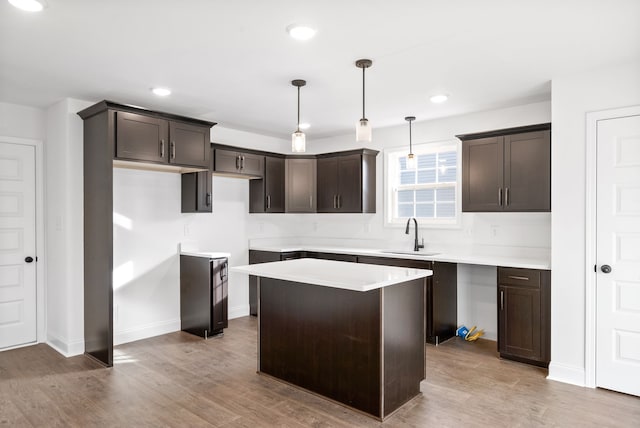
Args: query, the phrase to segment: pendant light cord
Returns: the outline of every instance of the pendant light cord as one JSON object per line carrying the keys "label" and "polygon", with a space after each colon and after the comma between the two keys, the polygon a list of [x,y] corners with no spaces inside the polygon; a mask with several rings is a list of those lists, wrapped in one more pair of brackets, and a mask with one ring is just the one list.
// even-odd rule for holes
{"label": "pendant light cord", "polygon": [[297,95],[298,99],[297,100],[297,128],[296,132],[300,132],[299,126],[300,122],[300,86],[298,86],[297,89],[298,94]]}
{"label": "pendant light cord", "polygon": [[410,152],[408,153],[412,154],[412,126],[411,122],[413,121],[409,121],[409,125],[410,143]]}
{"label": "pendant light cord", "polygon": [[363,73],[362,86],[363,87],[362,92],[363,95],[362,98],[363,99],[362,104],[363,112],[362,119],[366,119],[365,110],[365,71],[366,67],[363,67],[362,69]]}

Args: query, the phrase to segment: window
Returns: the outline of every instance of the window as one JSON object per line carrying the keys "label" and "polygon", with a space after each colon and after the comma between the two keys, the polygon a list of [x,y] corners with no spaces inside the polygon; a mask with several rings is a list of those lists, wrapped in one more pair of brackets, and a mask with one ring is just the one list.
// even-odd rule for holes
{"label": "window", "polygon": [[413,149],[416,159],[416,168],[407,168],[407,147],[385,150],[385,218],[387,224],[405,224],[407,218],[414,217],[424,224],[437,225],[457,225],[459,216],[459,175],[460,171],[459,158],[459,142],[443,142],[414,145]]}

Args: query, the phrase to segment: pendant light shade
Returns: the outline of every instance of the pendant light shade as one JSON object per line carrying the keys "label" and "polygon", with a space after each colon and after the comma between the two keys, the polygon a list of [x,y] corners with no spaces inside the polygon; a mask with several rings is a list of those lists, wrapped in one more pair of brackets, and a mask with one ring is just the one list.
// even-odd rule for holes
{"label": "pendant light shade", "polygon": [[306,136],[300,129],[300,87],[305,86],[307,81],[299,79],[296,79],[291,82],[293,86],[297,87],[298,94],[297,95],[297,126],[296,130],[292,135],[292,152],[297,153],[304,153],[306,150]]}
{"label": "pendant light shade", "polygon": [[370,67],[372,65],[372,61],[368,59],[361,59],[356,61],[355,65],[362,70],[363,75],[362,80],[363,85],[362,94],[362,103],[363,109],[362,117],[356,124],[356,142],[371,142],[372,138],[372,133],[371,126],[368,120],[365,115],[365,69]]}
{"label": "pendant light shade", "polygon": [[415,169],[417,165],[416,158],[412,151],[412,135],[411,122],[416,118],[412,116],[407,116],[409,117],[405,117],[405,120],[409,122],[409,144],[410,142],[409,152],[407,156],[406,169]]}

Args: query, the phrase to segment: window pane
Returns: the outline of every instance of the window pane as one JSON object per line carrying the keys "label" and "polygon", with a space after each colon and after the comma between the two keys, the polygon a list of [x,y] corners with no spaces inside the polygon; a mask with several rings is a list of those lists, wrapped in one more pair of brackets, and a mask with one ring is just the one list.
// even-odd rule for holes
{"label": "window pane", "polygon": [[433,218],[434,214],[434,207],[433,203],[419,203],[421,204],[416,204],[416,217],[431,218]]}
{"label": "window pane", "polygon": [[451,202],[444,202],[442,203],[438,203],[437,206],[437,217],[440,218],[451,218],[455,217],[455,203]]}
{"label": "window pane", "polygon": [[427,189],[423,190],[416,190],[416,202],[433,202],[434,198],[434,189]]}
{"label": "window pane", "polygon": [[398,202],[401,203],[413,203],[414,199],[414,191],[412,190],[402,190],[398,191]]}
{"label": "window pane", "polygon": [[418,173],[418,183],[420,184],[424,184],[435,183],[435,176],[436,174],[434,169],[430,169],[432,170],[419,170]]}
{"label": "window pane", "polygon": [[417,155],[417,168],[420,169],[431,168],[435,168],[436,164],[436,153],[431,153],[433,154],[429,154]]}
{"label": "window pane", "polygon": [[400,184],[415,184],[415,171],[411,170],[413,171],[402,171],[400,174]]}
{"label": "window pane", "polygon": [[449,152],[445,152],[439,153],[438,160],[438,166],[456,166],[456,164],[457,156],[455,151],[451,151]]}
{"label": "window pane", "polygon": [[438,169],[438,182],[455,182],[456,180],[456,167],[452,167],[440,166]]}
{"label": "window pane", "polygon": [[398,207],[398,217],[401,218],[412,217],[414,216],[413,209],[413,204],[399,204]]}
{"label": "window pane", "polygon": [[440,189],[436,189],[436,197],[438,202],[447,201],[455,201],[455,188],[444,188]]}
{"label": "window pane", "polygon": [[399,165],[399,169],[401,170],[405,170],[406,168],[406,156],[400,156],[398,159]]}

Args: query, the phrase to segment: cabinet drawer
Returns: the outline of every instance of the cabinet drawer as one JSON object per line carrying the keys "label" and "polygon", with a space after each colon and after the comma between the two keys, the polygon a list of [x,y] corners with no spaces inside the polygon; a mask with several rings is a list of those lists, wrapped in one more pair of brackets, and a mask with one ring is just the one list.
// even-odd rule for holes
{"label": "cabinet drawer", "polygon": [[505,284],[538,288],[540,288],[541,276],[540,270],[513,268],[506,268],[500,267],[498,270],[498,278],[499,284]]}

